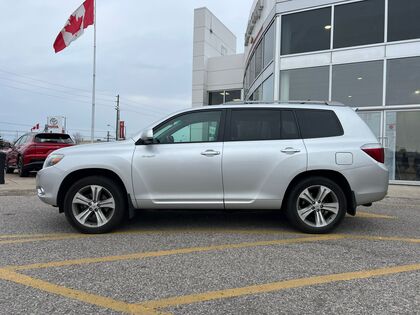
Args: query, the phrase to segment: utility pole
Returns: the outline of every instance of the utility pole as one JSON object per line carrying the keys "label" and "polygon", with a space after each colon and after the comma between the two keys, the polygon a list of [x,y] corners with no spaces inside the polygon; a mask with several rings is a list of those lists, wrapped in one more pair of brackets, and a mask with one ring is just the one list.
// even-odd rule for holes
{"label": "utility pole", "polygon": [[120,100],[120,95],[117,95],[116,108],[116,141],[118,141],[120,137],[119,136],[119,129],[120,113],[120,108],[119,104]]}

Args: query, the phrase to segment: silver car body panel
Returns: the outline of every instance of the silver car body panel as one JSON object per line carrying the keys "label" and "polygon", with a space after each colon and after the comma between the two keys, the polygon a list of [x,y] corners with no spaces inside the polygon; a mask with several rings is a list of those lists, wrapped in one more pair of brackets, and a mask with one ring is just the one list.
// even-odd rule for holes
{"label": "silver car body panel", "polygon": [[[305,146],[302,140],[290,140],[225,142],[223,153],[223,177],[225,201],[225,205],[226,209],[280,209],[284,193],[292,179],[300,173],[306,171],[307,167],[307,155]],[[286,149],[293,149],[297,152],[287,152]]]}
{"label": "silver car body panel", "polygon": [[[135,147],[135,143],[132,138],[125,141],[113,143],[106,143],[79,145],[61,149],[54,151],[54,154],[62,154],[65,156],[59,164],[51,167],[43,168],[37,175],[37,187],[43,187],[46,196],[39,195],[40,199],[49,204],[57,206],[57,195],[61,184],[68,175],[76,171],[91,169],[101,169],[111,171],[117,175],[122,181],[128,194],[134,196],[134,191],[131,178],[131,162]],[[50,189],[46,189],[46,187],[54,187]],[[135,204],[134,197],[132,200]]]}
{"label": "silver car body panel", "polygon": [[[249,108],[325,109],[335,111],[344,129],[344,135],[339,137],[297,140],[244,141],[197,143],[183,143],[140,145],[135,144],[141,133],[124,142],[74,146],[53,152],[64,154],[63,160],[55,166],[45,168],[37,174],[37,185],[40,199],[51,205],[57,205],[57,194],[64,179],[71,173],[85,169],[104,169],[114,172],[122,181],[135,207],[149,209],[279,209],[286,190],[293,178],[306,171],[319,170],[336,171],[345,177],[354,193],[357,205],[364,204],[380,200],[386,195],[388,186],[388,171],[384,165],[377,162],[361,150],[362,145],[378,142],[372,132],[350,107],[313,104],[259,104],[257,105],[228,105],[215,107],[216,110],[242,107]],[[208,107],[181,111],[168,117],[181,113],[208,110]],[[201,153],[211,149],[220,154],[207,156]],[[146,130],[154,127],[167,119],[167,117],[149,126]]]}
{"label": "silver car body panel", "polygon": [[[223,209],[222,157],[223,153],[223,142],[212,142],[210,143],[187,143],[140,145],[136,146],[132,164],[133,168],[132,175],[135,194],[138,204],[142,208],[168,208],[173,209],[184,208]],[[211,156],[201,155],[206,151],[212,150],[220,154]]]}

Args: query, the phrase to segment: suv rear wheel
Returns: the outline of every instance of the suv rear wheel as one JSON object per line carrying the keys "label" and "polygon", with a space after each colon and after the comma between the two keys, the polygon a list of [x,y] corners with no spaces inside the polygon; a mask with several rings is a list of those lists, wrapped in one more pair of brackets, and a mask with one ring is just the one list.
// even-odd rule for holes
{"label": "suv rear wheel", "polygon": [[18,170],[18,175],[21,177],[27,177],[29,173],[27,172],[29,171],[25,170],[24,161],[23,163],[23,158],[24,157],[20,156],[19,155],[17,168]]}
{"label": "suv rear wheel", "polygon": [[64,211],[68,220],[75,228],[84,233],[93,234],[105,233],[110,231],[119,225],[123,221],[125,209],[125,204],[122,190],[115,182],[108,178],[100,176],[91,176],[82,179],[73,184],[68,191],[65,197],[64,204]]}
{"label": "suv rear wheel", "polygon": [[327,178],[321,177],[312,177],[300,181],[292,190],[287,201],[287,215],[292,224],[301,231],[308,233],[327,233],[337,226],[344,217],[346,212],[347,207],[346,198],[341,188],[333,181]]}

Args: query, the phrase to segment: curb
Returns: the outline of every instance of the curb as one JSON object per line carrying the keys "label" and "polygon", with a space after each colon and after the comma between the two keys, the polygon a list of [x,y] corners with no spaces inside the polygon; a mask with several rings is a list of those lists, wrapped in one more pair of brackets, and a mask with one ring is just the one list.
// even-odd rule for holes
{"label": "curb", "polygon": [[27,190],[19,189],[13,189],[9,190],[0,190],[0,196],[25,196],[36,195],[36,190],[34,189],[25,189]]}

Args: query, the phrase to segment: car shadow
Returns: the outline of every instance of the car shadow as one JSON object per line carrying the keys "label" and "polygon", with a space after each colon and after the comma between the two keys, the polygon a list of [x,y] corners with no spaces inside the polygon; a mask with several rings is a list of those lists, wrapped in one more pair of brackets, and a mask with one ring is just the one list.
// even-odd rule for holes
{"label": "car shadow", "polygon": [[264,229],[295,232],[288,222],[284,214],[279,211],[210,211],[197,210],[193,211],[168,210],[146,211],[142,210],[136,212],[134,217],[126,222],[125,229],[147,230],[154,229],[210,229],[214,228],[221,229],[239,229],[243,230],[250,229]]}

